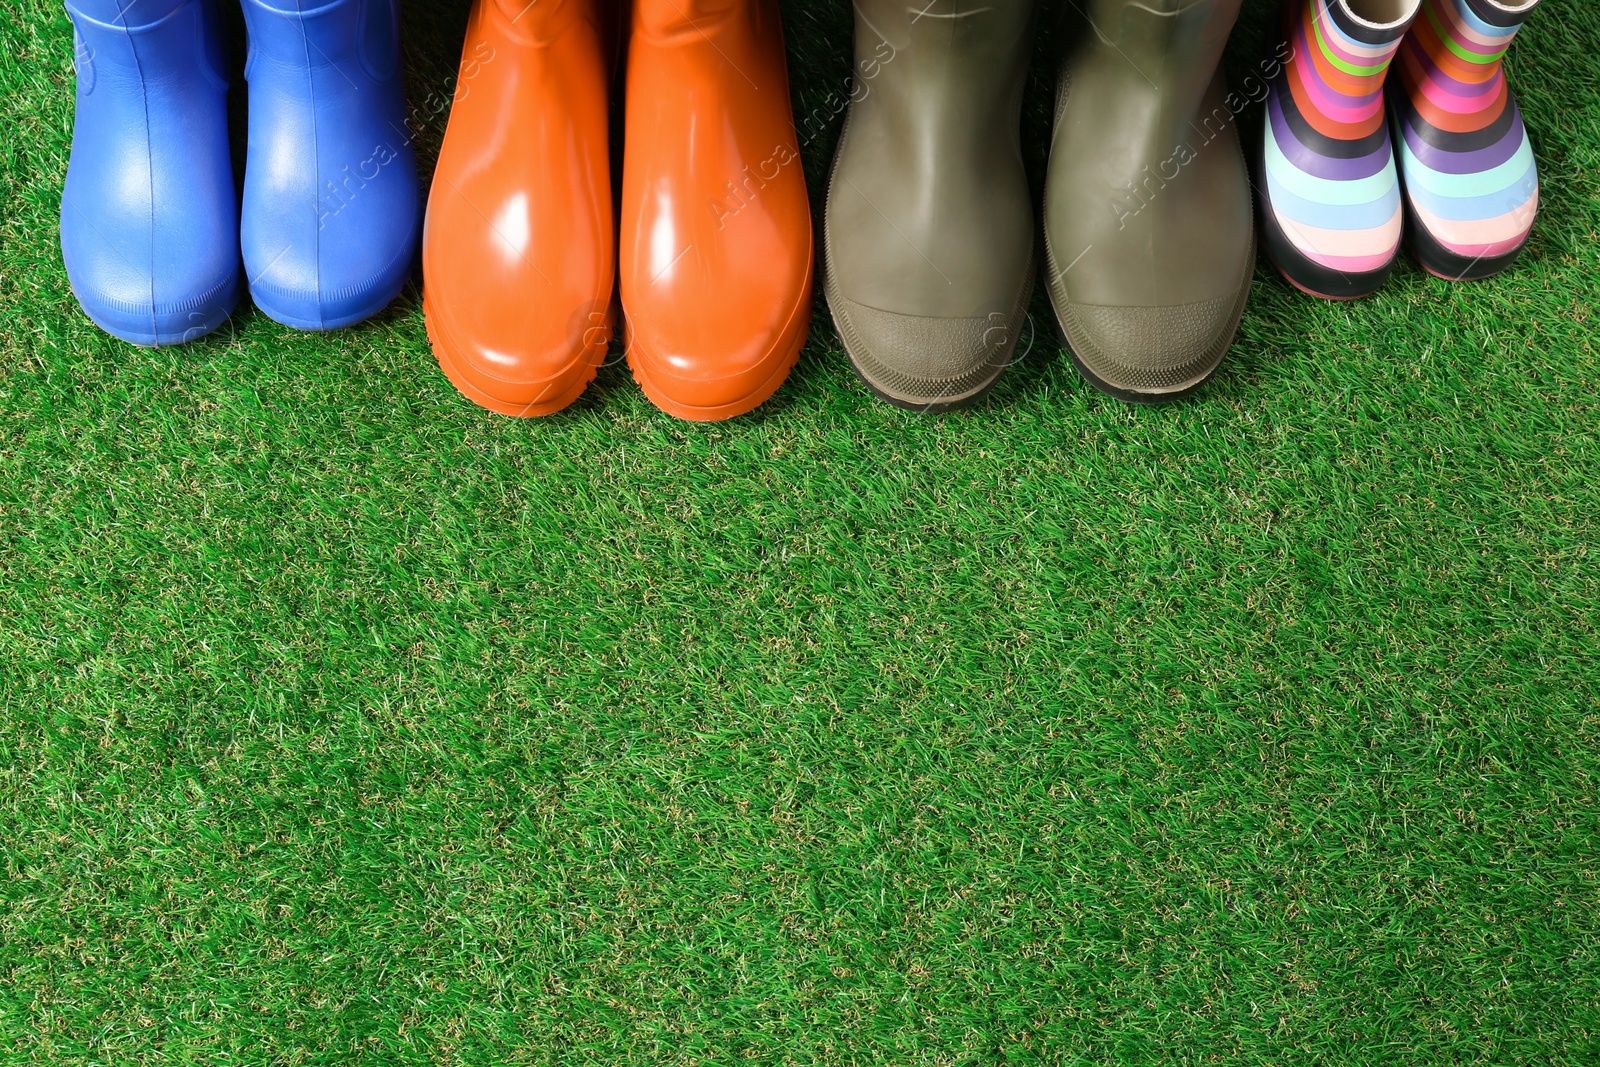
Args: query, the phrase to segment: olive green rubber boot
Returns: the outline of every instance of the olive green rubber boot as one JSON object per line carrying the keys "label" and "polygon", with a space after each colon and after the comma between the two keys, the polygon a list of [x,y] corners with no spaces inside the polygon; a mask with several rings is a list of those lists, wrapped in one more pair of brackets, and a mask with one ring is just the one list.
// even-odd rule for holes
{"label": "olive green rubber boot", "polygon": [[1254,272],[1255,242],[1248,174],[1219,62],[1238,13],[1241,0],[1085,0],[1067,7],[1066,50],[1058,88],[1057,113],[1045,202],[1046,278],[1060,326],[1080,372],[1101,391],[1134,403],[1161,403],[1194,393],[1216,372],[1237,330]]}
{"label": "olive green rubber boot", "polygon": [[879,396],[898,406],[932,413],[973,403],[993,385],[1010,361],[1022,331],[1035,277],[1034,216],[1020,146],[1021,97],[1031,48],[1033,0],[856,0],[855,86],[829,189],[824,238],[825,293],[839,333],[858,373]]}

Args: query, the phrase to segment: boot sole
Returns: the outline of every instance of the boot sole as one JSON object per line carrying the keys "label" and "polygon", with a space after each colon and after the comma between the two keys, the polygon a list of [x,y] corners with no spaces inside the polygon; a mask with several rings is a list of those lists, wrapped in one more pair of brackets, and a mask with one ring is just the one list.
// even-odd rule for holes
{"label": "boot sole", "polygon": [[587,389],[597,375],[606,350],[600,349],[596,359],[578,358],[566,371],[551,380],[551,391],[559,389],[553,399],[528,402],[509,401],[488,393],[467,379],[461,372],[459,362],[444,337],[425,291],[423,297],[424,321],[431,347],[443,373],[457,390],[476,405],[497,414],[520,418],[536,418],[556,414],[574,403]]}
{"label": "boot sole", "polygon": [[1414,260],[1429,274],[1446,281],[1456,282],[1484,280],[1495,276],[1510,268],[1522,253],[1531,237],[1531,232],[1514,250],[1495,257],[1467,257],[1450,251],[1434,238],[1418,220],[1407,197],[1405,209],[1408,234],[1407,246]]}
{"label": "boot sole", "polygon": [[750,413],[770,399],[785,382],[798,362],[806,338],[803,334],[796,342],[791,342],[788,351],[781,358],[773,373],[764,383],[748,396],[726,404],[706,406],[687,404],[676,400],[662,390],[635,355],[635,341],[629,341],[627,360],[632,374],[647,398],[658,408],[667,414],[684,421],[708,423],[724,421]]}
{"label": "boot sole", "polygon": [[[178,312],[154,316],[104,308],[91,299],[87,300],[75,287],[73,291],[83,312],[96,326],[109,335],[137,347],[144,348],[172,347],[198,340],[214,332],[229,320],[243,293],[242,275],[236,274],[214,291],[198,299],[194,307]],[[151,317],[159,319],[155,332],[149,330]]]}
{"label": "boot sole", "polygon": [[704,423],[725,421],[752,412],[770,399],[787,380],[797,363],[810,334],[810,319],[813,307],[812,287],[808,284],[778,339],[761,363],[772,366],[772,372],[755,390],[740,399],[716,405],[699,405],[676,399],[646,368],[637,332],[624,314],[627,362],[636,381],[651,403],[671,416],[687,421]]}
{"label": "boot sole", "polygon": [[1252,254],[1245,276],[1247,282],[1240,292],[1225,336],[1227,341],[1217,362],[1197,380],[1167,391],[1148,391],[1130,390],[1107,381],[1090,369],[1078,355],[1058,313],[1054,316],[1057,335],[1079,373],[1097,391],[1121,401],[1140,406],[1161,406],[1177,403],[1192,397],[1209,385],[1222,368],[1227,351],[1231,348],[1246,309],[1251,289],[1249,282],[1254,273],[1255,258]]}
{"label": "boot sole", "polygon": [[[967,391],[955,397],[930,400],[899,395],[875,379],[872,374],[863,364],[880,362],[869,356],[864,358],[852,347],[847,331],[841,328],[836,331],[856,376],[874,396],[893,406],[907,411],[932,415],[967,409],[980,404],[992,391],[1013,363],[1016,347],[1020,340],[1020,326],[1025,321],[1033,292],[1036,267],[1030,258],[1023,297],[1008,324],[1012,339],[1001,360],[996,363],[992,374]],[[832,313],[839,294],[831,268],[824,267],[825,296]],[[836,323],[844,316],[835,313]]]}
{"label": "boot sole", "polygon": [[411,275],[416,245],[415,232],[405,250],[397,257],[393,275],[388,277],[380,276],[380,284],[374,285],[371,296],[354,309],[336,317],[311,319],[288,311],[283,306],[275,306],[271,297],[265,297],[252,286],[251,291],[252,302],[265,316],[282,325],[305,332],[316,333],[330,332],[354,326],[373,318],[398,299]]}
{"label": "boot sole", "polygon": [[1276,220],[1264,182],[1257,181],[1256,189],[1260,201],[1259,224],[1261,245],[1267,257],[1279,274],[1295,288],[1311,296],[1334,301],[1359,300],[1376,292],[1388,281],[1398,257],[1398,249],[1387,265],[1375,271],[1350,274],[1326,267],[1305,257],[1286,236]]}

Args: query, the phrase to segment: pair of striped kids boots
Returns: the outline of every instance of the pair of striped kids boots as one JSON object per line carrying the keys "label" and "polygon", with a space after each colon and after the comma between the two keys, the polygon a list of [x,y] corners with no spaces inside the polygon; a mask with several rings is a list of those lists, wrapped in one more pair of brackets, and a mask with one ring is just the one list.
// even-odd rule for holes
{"label": "pair of striped kids boots", "polygon": [[1351,299],[1371,294],[1386,281],[1406,236],[1414,256],[1427,271],[1448,280],[1486,279],[1510,266],[1529,238],[1540,198],[1535,160],[1520,113],[1502,72],[1502,58],[1520,26],[1541,0],[1290,0],[1285,10],[1283,68],[1270,85],[1265,120],[1255,162],[1266,249],[1280,272],[1299,289],[1324,298]]}

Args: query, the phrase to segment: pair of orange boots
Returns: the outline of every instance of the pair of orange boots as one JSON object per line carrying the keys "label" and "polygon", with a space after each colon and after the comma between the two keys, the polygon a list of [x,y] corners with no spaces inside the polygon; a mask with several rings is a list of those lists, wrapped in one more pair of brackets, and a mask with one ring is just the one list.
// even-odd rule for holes
{"label": "pair of orange boots", "polygon": [[[628,361],[647,398],[673,416],[710,422],[747,413],[768,399],[787,378],[808,335],[812,306],[813,244],[811,216],[789,97],[783,40],[776,0],[637,0],[619,10],[612,0],[477,0],[469,23],[459,83],[431,193],[424,237],[424,305],[430,340],[445,374],[468,398],[493,411],[520,416],[550,415],[578,399],[610,350],[619,288]],[[619,222],[611,165],[610,99],[618,25],[626,25],[625,142]]]}

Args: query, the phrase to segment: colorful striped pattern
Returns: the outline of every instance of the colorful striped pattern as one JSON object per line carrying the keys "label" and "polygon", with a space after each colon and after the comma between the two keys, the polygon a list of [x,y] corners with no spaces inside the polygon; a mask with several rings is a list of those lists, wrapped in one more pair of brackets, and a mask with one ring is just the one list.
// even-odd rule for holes
{"label": "colorful striped pattern", "polygon": [[1493,0],[1426,0],[1400,52],[1399,78],[1389,92],[1406,195],[1414,221],[1450,253],[1474,260],[1511,256],[1525,243],[1538,210],[1539,193],[1536,163],[1522,119],[1502,71],[1502,58],[1533,4],[1512,11]]}
{"label": "colorful striped pattern", "polygon": [[[1353,276],[1387,269],[1398,253],[1403,223],[1399,180],[1384,109],[1384,81],[1410,19],[1381,29],[1352,15],[1348,0],[1291,0],[1286,12],[1286,36],[1291,56],[1269,88],[1262,173],[1271,212],[1287,240],[1307,259],[1323,267]],[[1405,7],[1414,15],[1415,2]]]}

